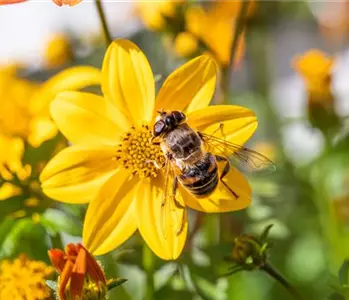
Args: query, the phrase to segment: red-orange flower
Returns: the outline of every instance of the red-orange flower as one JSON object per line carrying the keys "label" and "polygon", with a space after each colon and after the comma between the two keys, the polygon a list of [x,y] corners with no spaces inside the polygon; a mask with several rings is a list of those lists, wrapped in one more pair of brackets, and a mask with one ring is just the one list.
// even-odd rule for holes
{"label": "red-orange flower", "polygon": [[106,288],[107,282],[104,273],[100,266],[92,255],[80,244],[67,244],[65,251],[58,249],[52,249],[48,251],[49,256],[52,264],[60,275],[58,285],[58,294],[60,300],[74,299],[75,300],[82,300],[84,291],[84,286],[85,280],[90,283],[92,282],[97,288],[98,290],[106,292],[107,286]]}
{"label": "red-orange flower", "polygon": [[83,1],[81,0],[52,0],[53,2],[59,6],[66,5],[72,6],[76,5],[81,2]]}
{"label": "red-orange flower", "polygon": [[0,0],[0,5],[12,4],[19,3],[27,1],[28,0]]}

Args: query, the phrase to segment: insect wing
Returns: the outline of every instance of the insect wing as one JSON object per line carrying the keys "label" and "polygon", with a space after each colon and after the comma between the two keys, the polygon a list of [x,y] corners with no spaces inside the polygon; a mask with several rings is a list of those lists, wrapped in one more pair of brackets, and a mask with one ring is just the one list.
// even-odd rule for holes
{"label": "insect wing", "polygon": [[[186,217],[187,219],[185,205],[179,201],[178,195],[178,191],[174,193],[178,189],[174,188],[175,182],[175,177],[174,172],[171,166],[171,164],[168,159],[164,168],[164,175],[165,179],[164,190],[162,198],[161,209],[161,226],[162,232],[166,240],[168,234],[174,234],[179,235],[186,229],[187,225]],[[168,228],[173,228],[174,232],[170,233],[168,232]]]}
{"label": "insect wing", "polygon": [[229,142],[214,136],[202,133],[199,133],[205,145],[207,151],[219,156],[225,157],[235,166],[245,172],[263,175],[272,173],[276,170],[276,166],[270,159],[263,155],[253,150],[243,146]]}

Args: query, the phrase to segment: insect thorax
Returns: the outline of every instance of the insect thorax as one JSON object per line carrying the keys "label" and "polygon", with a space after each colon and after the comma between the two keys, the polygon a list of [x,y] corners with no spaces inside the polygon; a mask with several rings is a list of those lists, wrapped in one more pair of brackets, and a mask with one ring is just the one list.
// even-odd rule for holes
{"label": "insect thorax", "polygon": [[191,128],[186,124],[182,124],[178,126],[178,127],[171,131],[164,137],[163,142],[170,153],[174,159],[184,159],[184,160],[188,158],[192,155],[197,152],[201,152],[201,140],[197,133]]}

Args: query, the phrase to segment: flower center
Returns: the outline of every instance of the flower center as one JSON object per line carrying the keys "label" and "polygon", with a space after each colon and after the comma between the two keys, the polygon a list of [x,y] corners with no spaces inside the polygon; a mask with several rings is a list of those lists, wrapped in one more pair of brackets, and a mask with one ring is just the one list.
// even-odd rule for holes
{"label": "flower center", "polygon": [[143,125],[139,130],[133,127],[126,134],[121,143],[117,147],[117,154],[116,158],[125,168],[130,170],[134,175],[138,174],[141,178],[150,177],[156,177],[158,172],[158,167],[163,165],[165,161],[165,157],[159,145],[151,143],[152,134],[147,125]]}

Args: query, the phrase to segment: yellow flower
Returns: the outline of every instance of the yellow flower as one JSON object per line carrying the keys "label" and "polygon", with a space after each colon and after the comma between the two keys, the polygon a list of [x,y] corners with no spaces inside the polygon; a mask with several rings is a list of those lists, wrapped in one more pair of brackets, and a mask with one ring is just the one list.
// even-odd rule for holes
{"label": "yellow flower", "polygon": [[307,52],[302,56],[299,56],[294,59],[293,64],[295,69],[302,77],[304,81],[308,96],[308,100],[307,104],[308,108],[308,117],[313,127],[319,128],[326,136],[333,136],[334,132],[336,132],[341,125],[341,121],[336,114],[334,107],[334,98],[332,92],[332,70],[334,62],[333,58],[318,50],[314,49]]}
{"label": "yellow flower", "polygon": [[37,147],[43,142],[53,137],[57,134],[57,129],[55,125],[52,121],[49,114],[49,104],[58,92],[66,90],[74,90],[83,88],[91,85],[100,83],[100,71],[92,67],[72,67],[61,72],[51,78],[43,84],[34,83],[17,77],[15,68],[6,68],[0,69],[0,132],[10,137],[20,137],[28,141],[32,146]]}
{"label": "yellow flower", "polygon": [[27,300],[44,300],[52,297],[51,293],[45,282],[53,273],[54,269],[43,262],[30,260],[24,255],[22,255],[12,261],[5,260],[0,263],[0,299]]}
{"label": "yellow flower", "polygon": [[44,61],[45,65],[49,68],[56,68],[64,65],[70,62],[73,58],[73,54],[71,44],[67,36],[61,34],[57,34],[50,39],[46,45],[44,52]]}
{"label": "yellow flower", "polygon": [[[28,164],[23,164],[22,160],[25,148],[23,140],[19,138],[10,137],[0,134],[0,201],[24,194],[24,190],[27,192],[33,192],[37,193],[38,189],[34,190],[33,184],[35,181],[31,178],[32,172],[32,166]],[[24,205],[27,207],[33,207],[38,205],[38,199],[35,203],[32,197],[24,200]]]}
{"label": "yellow flower", "polygon": [[38,196],[38,190],[35,184],[38,185],[37,176],[40,166],[25,164],[22,160],[25,150],[25,143],[27,142],[33,146],[38,146],[43,142],[56,135],[57,129],[49,114],[49,103],[59,91],[82,88],[91,84],[95,84],[100,83],[100,70],[90,67],[77,67],[66,70],[54,76],[44,84],[41,85],[16,77],[16,67],[5,67],[0,70],[0,104],[2,108],[0,111],[0,200],[6,200],[12,197],[25,194],[28,199],[24,199],[24,205],[32,208],[37,201],[28,201],[34,196]]}
{"label": "yellow flower", "polygon": [[161,30],[165,28],[167,24],[166,18],[171,18],[175,17],[177,5],[178,5],[185,1],[171,1],[167,0],[157,1],[146,1],[137,1],[136,6],[136,10],[145,25],[152,30],[156,30],[157,31]]}
{"label": "yellow flower", "polygon": [[[212,14],[214,14],[218,17],[223,18],[231,18],[236,19],[238,16],[242,7],[243,1],[239,0],[230,1],[230,0],[218,0],[210,3],[212,3]],[[247,13],[247,16],[250,17],[255,13],[257,6],[257,5],[256,1],[250,1]]]}
{"label": "yellow flower", "polygon": [[297,56],[294,60],[293,65],[296,71],[301,75],[304,80],[309,93],[313,95],[312,100],[323,99],[323,95],[326,96],[331,93],[331,74],[334,61],[335,60],[319,50],[314,49],[308,51],[302,56]]}
{"label": "yellow flower", "polygon": [[178,34],[175,39],[175,51],[178,56],[188,57],[192,55],[197,51],[198,47],[198,40],[191,34],[187,32],[183,32],[179,34]]}
{"label": "yellow flower", "polygon": [[[189,8],[186,12],[185,19],[186,17],[186,29],[196,37],[201,40],[214,55],[220,64],[224,66],[228,66],[231,54],[231,46],[233,42],[235,19],[231,17],[225,17],[221,14],[217,14],[215,9],[213,7],[207,10],[198,5],[196,5]],[[245,48],[244,35],[242,34],[239,39],[237,51],[235,58],[234,64],[237,64],[241,59],[244,53]]]}
{"label": "yellow flower", "polygon": [[22,162],[22,158],[24,151],[24,143],[22,139],[18,138],[14,138],[10,137],[0,134],[0,177],[6,180],[13,180],[13,174],[20,173],[23,168]]}
{"label": "yellow flower", "polygon": [[[190,126],[202,132],[213,133],[223,123],[226,138],[240,144],[244,144],[257,128],[257,119],[251,110],[237,106],[208,106],[214,93],[216,82],[216,65],[209,55],[205,55],[198,57],[183,65],[169,76],[155,99],[155,83],[151,68],[146,58],[139,48],[128,40],[116,40],[109,46],[104,59],[102,70],[102,89],[104,97],[82,92],[65,92],[59,94],[51,105],[51,114],[62,133],[72,142],[72,146],[65,149],[51,160],[41,174],[42,188],[47,195],[62,202],[75,203],[85,203],[90,202],[84,222],[83,239],[86,248],[95,255],[103,254],[112,250],[128,239],[137,229],[151,249],[162,259],[175,259],[180,255],[186,239],[188,224],[182,209],[178,208],[172,201],[168,201],[167,219],[163,222],[161,206],[166,178],[163,170],[157,170],[154,161],[161,165],[165,158],[160,146],[150,143],[151,127],[159,109],[185,111]],[[180,189],[183,204],[194,209],[211,213],[234,211],[248,206],[251,199],[251,190],[247,181],[239,171],[233,169],[227,177],[227,182],[242,196],[235,200],[221,182],[212,195],[199,199],[195,198],[183,189]],[[178,232],[178,224],[183,224],[183,230]]]}

